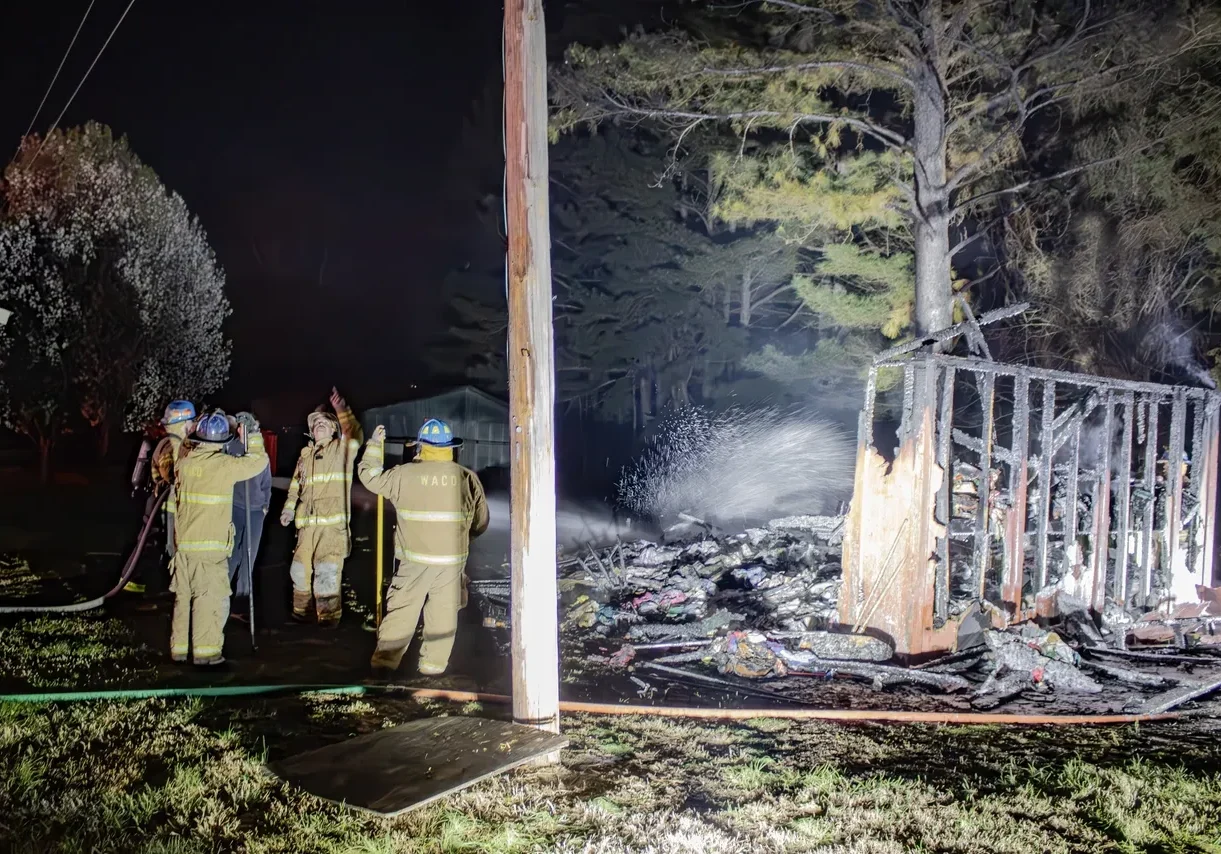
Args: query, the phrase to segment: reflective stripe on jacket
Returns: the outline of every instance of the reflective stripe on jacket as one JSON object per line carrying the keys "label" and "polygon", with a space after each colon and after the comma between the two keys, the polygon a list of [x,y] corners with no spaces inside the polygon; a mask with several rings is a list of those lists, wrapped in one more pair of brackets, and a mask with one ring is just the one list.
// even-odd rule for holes
{"label": "reflective stripe on jacket", "polygon": [[188,454],[181,456],[175,467],[176,487],[178,505],[174,531],[177,551],[187,553],[213,553],[223,556],[229,556],[233,546],[232,505],[234,484],[258,475],[269,464],[261,435],[251,436],[248,452],[243,456],[231,456],[218,444],[198,444]]}
{"label": "reflective stripe on jacket", "polygon": [[168,484],[169,493],[166,499],[165,508],[168,513],[176,513],[177,506],[174,484],[174,473],[183,443],[181,438],[171,433],[161,439],[152,454],[152,478],[155,483],[162,481]]}
{"label": "reflective stripe on jacket", "polygon": [[352,471],[363,434],[359,424],[349,409],[338,414],[341,432],[339,437],[321,445],[312,441],[301,452],[290,483],[285,508],[292,512],[297,528],[342,526],[350,528]]}
{"label": "reflective stripe on jacket", "polygon": [[359,479],[368,489],[392,502],[398,514],[395,536],[395,555],[399,559],[437,566],[451,565],[460,567],[466,563],[470,538],[482,534],[488,526],[489,516],[483,488],[476,474],[451,460],[416,461],[397,466],[387,471],[383,469],[384,451],[382,443],[369,442],[358,466]]}

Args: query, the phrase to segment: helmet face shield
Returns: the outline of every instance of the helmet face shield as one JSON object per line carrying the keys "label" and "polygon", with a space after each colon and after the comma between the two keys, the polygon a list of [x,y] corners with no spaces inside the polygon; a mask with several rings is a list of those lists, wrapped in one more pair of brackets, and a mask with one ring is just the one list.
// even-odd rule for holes
{"label": "helmet face shield", "polygon": [[223,443],[229,441],[233,435],[228,417],[220,411],[202,417],[196,425],[195,438],[201,441],[213,443]]}

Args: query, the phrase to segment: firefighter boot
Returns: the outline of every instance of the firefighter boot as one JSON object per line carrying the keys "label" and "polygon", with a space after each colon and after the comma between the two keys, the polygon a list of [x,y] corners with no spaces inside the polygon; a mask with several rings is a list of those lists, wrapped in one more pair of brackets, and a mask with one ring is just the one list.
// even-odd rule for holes
{"label": "firefighter boot", "polygon": [[312,594],[308,591],[294,590],[292,602],[292,618],[298,622],[310,622],[314,603]]}
{"label": "firefighter boot", "polygon": [[330,628],[337,627],[342,614],[341,578],[342,563],[335,560],[319,561],[316,566],[313,581],[313,589],[315,596],[318,621],[321,626]]}

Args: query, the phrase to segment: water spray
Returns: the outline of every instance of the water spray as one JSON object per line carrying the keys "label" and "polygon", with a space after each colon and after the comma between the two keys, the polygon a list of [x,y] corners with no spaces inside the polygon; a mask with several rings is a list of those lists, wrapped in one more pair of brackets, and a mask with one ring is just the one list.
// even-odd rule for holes
{"label": "water spray", "polygon": [[[606,545],[621,539],[631,539],[644,533],[630,523],[617,519],[606,507],[583,506],[563,501],[557,503],[556,518],[556,535],[558,545],[564,548],[583,548],[589,545]],[[506,496],[487,495],[490,519],[489,531],[509,531],[510,503]]]}
{"label": "water spray", "polygon": [[695,406],[673,411],[664,418],[658,433],[641,459],[625,471],[618,485],[619,502],[633,511],[667,521],[688,514],[725,528],[762,523],[779,516],[832,513],[840,502],[850,497],[854,477],[855,444],[839,427],[801,411],[786,414],[774,408],[755,410],[734,408],[716,415]]}

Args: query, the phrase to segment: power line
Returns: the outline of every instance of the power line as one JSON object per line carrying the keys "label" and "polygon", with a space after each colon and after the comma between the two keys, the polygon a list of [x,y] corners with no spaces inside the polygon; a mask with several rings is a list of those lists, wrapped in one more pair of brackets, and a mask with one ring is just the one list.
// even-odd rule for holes
{"label": "power line", "polygon": [[67,49],[63,55],[52,80],[46,90],[23,138],[29,136],[56,82],[71,51],[96,0],[91,0],[77,28]]}
{"label": "power line", "polygon": [[37,159],[47,139],[57,126],[70,106],[76,95],[82,87],[108,45],[123,22],[136,0],[130,0],[123,13],[105,41],[74,91],[47,132],[34,156],[32,163]]}

